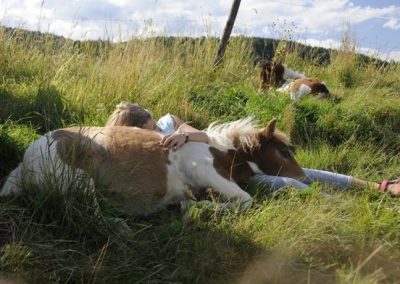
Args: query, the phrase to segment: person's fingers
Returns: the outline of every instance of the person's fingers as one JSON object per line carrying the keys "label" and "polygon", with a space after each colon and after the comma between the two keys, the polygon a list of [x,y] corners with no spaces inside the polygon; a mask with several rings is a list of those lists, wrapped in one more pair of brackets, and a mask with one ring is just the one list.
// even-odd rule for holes
{"label": "person's fingers", "polygon": [[163,147],[168,147],[170,146],[171,148],[174,140],[173,137],[168,137],[168,139],[167,137],[163,143]]}
{"label": "person's fingers", "polygon": [[163,147],[173,148],[177,148],[181,147],[184,143],[185,141],[185,137],[180,134],[172,134],[167,137],[163,137],[163,138],[161,141]]}
{"label": "person's fingers", "polygon": [[171,134],[168,134],[164,136],[161,138],[160,144],[164,145],[165,141],[170,137],[171,137]]}
{"label": "person's fingers", "polygon": [[164,140],[163,145],[165,147],[170,147],[174,146],[170,144],[173,144],[175,140],[175,136],[174,135],[170,135]]}
{"label": "person's fingers", "polygon": [[179,136],[177,137],[176,137],[174,145],[174,150],[175,150],[179,149],[183,144],[184,142]]}

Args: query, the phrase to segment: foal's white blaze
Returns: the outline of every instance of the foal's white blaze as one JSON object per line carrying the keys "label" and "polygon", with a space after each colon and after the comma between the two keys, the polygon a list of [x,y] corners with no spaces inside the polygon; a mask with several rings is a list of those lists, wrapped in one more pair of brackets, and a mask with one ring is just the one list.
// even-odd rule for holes
{"label": "foal's white blaze", "polygon": [[250,167],[255,174],[261,174],[263,173],[261,169],[260,169],[256,163],[252,162],[249,161],[248,163]]}

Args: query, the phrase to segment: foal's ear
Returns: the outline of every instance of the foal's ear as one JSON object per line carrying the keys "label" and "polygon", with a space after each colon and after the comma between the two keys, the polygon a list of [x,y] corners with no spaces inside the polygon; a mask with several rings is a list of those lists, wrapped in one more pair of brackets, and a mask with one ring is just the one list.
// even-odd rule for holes
{"label": "foal's ear", "polygon": [[265,128],[265,129],[262,130],[262,136],[263,136],[268,139],[269,138],[273,135],[274,131],[275,131],[276,125],[277,120],[275,118],[270,120]]}

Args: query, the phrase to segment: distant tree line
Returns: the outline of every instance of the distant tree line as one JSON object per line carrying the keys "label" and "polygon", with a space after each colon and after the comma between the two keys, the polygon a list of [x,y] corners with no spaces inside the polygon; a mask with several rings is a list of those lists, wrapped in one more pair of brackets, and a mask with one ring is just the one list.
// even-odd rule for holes
{"label": "distant tree line", "polygon": [[[44,45],[48,49],[50,44],[54,49],[64,46],[69,42],[76,52],[90,50],[93,55],[100,55],[104,50],[112,47],[113,43],[108,40],[75,40],[67,39],[61,36],[34,31],[29,31],[17,28],[0,27],[0,31],[6,32],[7,37],[14,38],[22,44],[30,45],[33,43],[39,47]],[[332,56],[338,53],[338,50],[330,49],[319,47],[314,47],[291,41],[286,41],[286,51],[291,52],[296,51],[300,58],[315,64],[322,65],[330,64]],[[253,61],[255,65],[261,58],[269,59],[273,59],[278,46],[281,40],[267,38],[253,37],[243,37],[244,40],[251,41]],[[194,46],[197,43],[201,44],[207,39],[203,37],[194,38],[190,37],[181,37],[163,36],[161,37],[155,37],[156,41],[160,44],[166,47],[171,47],[177,44],[185,44],[190,43]],[[399,64],[392,60],[389,62],[376,58],[371,57],[362,54],[358,54],[357,58],[360,65],[371,63],[371,62],[380,67],[390,64]],[[219,41],[218,37],[211,40]],[[144,40],[142,39],[132,39],[135,40]]]}

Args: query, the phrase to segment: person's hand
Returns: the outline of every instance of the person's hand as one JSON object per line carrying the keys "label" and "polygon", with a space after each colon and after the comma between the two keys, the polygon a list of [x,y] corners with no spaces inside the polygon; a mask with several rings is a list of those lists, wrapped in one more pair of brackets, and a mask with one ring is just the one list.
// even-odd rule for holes
{"label": "person's hand", "polygon": [[174,150],[174,151],[181,147],[185,142],[186,141],[186,137],[185,134],[181,133],[174,133],[172,134],[168,134],[163,137],[160,142],[160,144],[164,147],[166,147]]}

